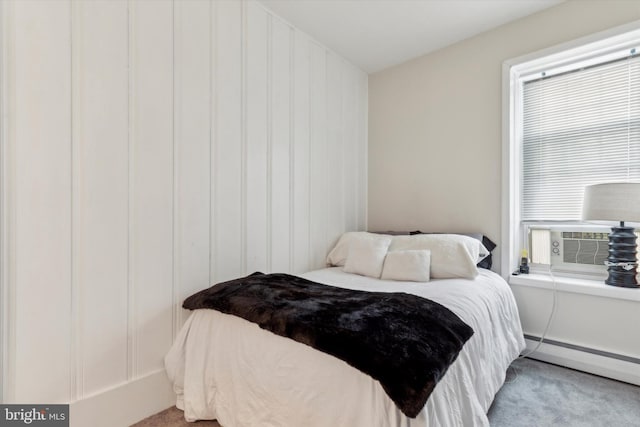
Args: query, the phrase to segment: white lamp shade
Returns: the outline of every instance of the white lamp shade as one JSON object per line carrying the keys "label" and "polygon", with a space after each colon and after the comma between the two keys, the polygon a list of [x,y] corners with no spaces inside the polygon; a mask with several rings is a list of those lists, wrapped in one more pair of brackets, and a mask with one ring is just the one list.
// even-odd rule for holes
{"label": "white lamp shade", "polygon": [[606,183],[586,186],[584,194],[582,219],[586,221],[624,221],[640,223],[640,183]]}

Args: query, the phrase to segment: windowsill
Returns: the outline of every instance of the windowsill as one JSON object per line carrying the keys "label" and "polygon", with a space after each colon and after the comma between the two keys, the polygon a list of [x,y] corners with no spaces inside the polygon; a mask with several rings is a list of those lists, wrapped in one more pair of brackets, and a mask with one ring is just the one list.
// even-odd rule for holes
{"label": "windowsill", "polygon": [[[632,301],[636,301],[640,302],[640,288],[626,288],[607,285],[601,281],[555,276],[555,285],[558,291],[583,294]],[[545,274],[537,274],[522,274],[515,276],[510,276],[509,281],[510,285],[514,285],[547,289],[554,289],[554,284],[550,276]]]}

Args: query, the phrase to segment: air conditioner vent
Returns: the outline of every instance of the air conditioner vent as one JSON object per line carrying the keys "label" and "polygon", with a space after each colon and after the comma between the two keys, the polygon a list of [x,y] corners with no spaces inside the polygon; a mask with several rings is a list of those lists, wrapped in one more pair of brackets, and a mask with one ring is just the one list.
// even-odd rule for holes
{"label": "air conditioner vent", "polygon": [[607,240],[584,239],[565,239],[563,241],[564,250],[563,257],[563,262],[568,263],[590,265],[603,265],[608,256],[608,244]]}

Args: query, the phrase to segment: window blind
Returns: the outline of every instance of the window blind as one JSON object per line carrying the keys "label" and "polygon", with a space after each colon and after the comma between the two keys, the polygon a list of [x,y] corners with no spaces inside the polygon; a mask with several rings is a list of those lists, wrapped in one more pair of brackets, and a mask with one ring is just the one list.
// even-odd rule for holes
{"label": "window blind", "polygon": [[521,215],[523,220],[579,220],[581,216],[583,193],[585,185],[607,182],[640,181],[640,54],[622,59],[582,69],[523,83],[522,136],[522,194]]}

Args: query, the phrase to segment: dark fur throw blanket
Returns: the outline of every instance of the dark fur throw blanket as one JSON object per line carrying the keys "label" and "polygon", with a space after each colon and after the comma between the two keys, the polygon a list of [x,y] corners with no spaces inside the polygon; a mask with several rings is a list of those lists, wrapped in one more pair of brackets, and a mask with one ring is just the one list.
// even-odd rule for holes
{"label": "dark fur throw blanket", "polygon": [[257,324],[262,328],[305,344],[343,360],[378,381],[389,396],[406,415],[413,418],[421,411],[436,384],[457,357],[464,344],[473,334],[473,330],[446,307],[427,299],[405,293],[365,292],[324,285],[291,275],[255,273],[246,277],[217,284],[186,299],[182,307],[190,310],[207,308],[238,316]]}

